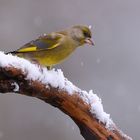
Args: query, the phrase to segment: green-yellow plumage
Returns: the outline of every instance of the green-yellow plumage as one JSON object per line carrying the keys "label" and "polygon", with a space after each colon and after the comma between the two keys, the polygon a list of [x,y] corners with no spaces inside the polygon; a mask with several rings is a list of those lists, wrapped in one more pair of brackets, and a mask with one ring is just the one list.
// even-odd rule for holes
{"label": "green-yellow plumage", "polygon": [[10,52],[20,57],[22,57],[29,60],[38,62],[40,64],[45,66],[50,67],[54,65],[58,64],[62,61],[66,59],[77,47],[81,46],[86,43],[93,45],[93,43],[91,40],[91,32],[89,28],[85,26],[79,25],[78,26],[74,26],[70,28],[63,31],[57,32],[53,32],[49,34],[45,34],[37,39],[30,42],[17,50],[13,52]]}

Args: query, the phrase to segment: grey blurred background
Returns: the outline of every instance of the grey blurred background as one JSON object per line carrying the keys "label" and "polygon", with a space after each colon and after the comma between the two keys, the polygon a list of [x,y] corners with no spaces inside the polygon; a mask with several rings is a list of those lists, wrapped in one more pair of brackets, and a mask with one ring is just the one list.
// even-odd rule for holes
{"label": "grey blurred background", "polygon": [[[66,77],[79,87],[86,90],[93,89],[94,93],[98,94],[102,99],[105,111],[111,114],[111,116],[115,123],[126,133],[131,136],[136,140],[140,139],[139,133],[140,127],[140,104],[139,100],[140,96],[140,7],[140,1],[136,0],[75,0],[0,0],[0,51],[10,51],[16,49],[44,32],[48,33],[52,31],[60,30],[76,24],[84,24],[93,26],[92,31],[96,46],[92,47],[87,46],[80,48],[65,62],[57,67],[62,69]],[[58,110],[43,102],[37,99],[19,95],[14,95],[10,94],[4,95],[0,94],[0,140],[53,140],[57,138],[57,140],[81,140],[83,139],[79,132],[78,128],[69,117]]]}

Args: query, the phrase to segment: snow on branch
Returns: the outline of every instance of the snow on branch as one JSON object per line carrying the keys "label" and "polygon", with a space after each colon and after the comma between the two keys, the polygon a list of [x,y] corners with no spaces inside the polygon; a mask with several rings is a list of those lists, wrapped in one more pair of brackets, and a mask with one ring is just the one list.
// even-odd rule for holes
{"label": "snow on branch", "polygon": [[12,56],[11,54],[6,55],[2,52],[0,52],[0,93],[6,93],[10,92],[13,93],[17,93],[38,98],[58,108],[72,118],[78,126],[80,130],[83,137],[87,140],[91,140],[95,139],[100,140],[131,140],[131,138],[126,135],[117,128],[110,117],[111,116],[104,111],[103,106],[100,98],[90,90],[89,92],[80,89],[71,83],[68,79],[64,77],[63,73],[60,69],[56,70],[54,69],[49,71],[45,68],[40,67],[37,65],[33,64],[27,60],[20,58],[16,56]]}

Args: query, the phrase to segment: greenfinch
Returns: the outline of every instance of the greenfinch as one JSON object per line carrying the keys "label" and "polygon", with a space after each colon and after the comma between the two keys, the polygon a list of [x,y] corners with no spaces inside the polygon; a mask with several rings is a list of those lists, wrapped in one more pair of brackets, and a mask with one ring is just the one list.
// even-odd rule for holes
{"label": "greenfinch", "polygon": [[92,36],[91,32],[89,27],[81,25],[77,25],[67,29],[60,31],[42,35],[38,38],[26,44],[17,50],[12,52],[9,52],[20,57],[27,59],[31,61],[34,61],[40,64],[41,65],[46,66],[49,70],[53,66],[60,63],[64,60],[77,48],[87,43],[87,44],[94,45],[93,41],[91,40]]}

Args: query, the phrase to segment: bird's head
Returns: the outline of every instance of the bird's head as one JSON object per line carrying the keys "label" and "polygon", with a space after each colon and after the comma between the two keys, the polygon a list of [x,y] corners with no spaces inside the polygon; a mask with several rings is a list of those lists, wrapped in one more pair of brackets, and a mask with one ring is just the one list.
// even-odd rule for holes
{"label": "bird's head", "polygon": [[70,30],[71,37],[77,42],[79,46],[86,44],[86,43],[90,45],[94,46],[94,42],[91,40],[92,36],[92,34],[89,27],[81,25],[76,25],[78,26],[73,26]]}

